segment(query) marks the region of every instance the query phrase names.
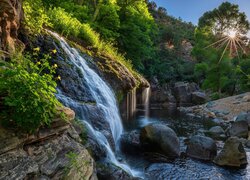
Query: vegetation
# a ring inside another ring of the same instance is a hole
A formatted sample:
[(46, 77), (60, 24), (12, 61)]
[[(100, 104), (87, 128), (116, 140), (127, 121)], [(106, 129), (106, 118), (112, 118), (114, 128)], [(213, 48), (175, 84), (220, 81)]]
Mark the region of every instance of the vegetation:
[(249, 90), (249, 81), (248, 77), (250, 61), (246, 54), (246, 51), (248, 44), (246, 35), (250, 27), (249, 23), (245, 14), (240, 12), (238, 6), (226, 2), (212, 11), (206, 13), (200, 18), (198, 27), (195, 33), (195, 40), (196, 44), (193, 50), (193, 55), (197, 57), (198, 63), (195, 68), (196, 80), (202, 85), (204, 89), (209, 89), (219, 94), (223, 93), (230, 94), (234, 94), (236, 91)]
[[(29, 54), (23, 55), (20, 54), (13, 56), (11, 62), (7, 62), (1, 61), (0, 72), (0, 95), (3, 101), (1, 106), (4, 106), (4, 111), (0, 111), (0, 115), (2, 119), (1, 123), (7, 124), (11, 124), (25, 131), (30, 132), (34, 131), (37, 128), (42, 125), (49, 125), (52, 120), (57, 113), (56, 109), (60, 104), (54, 95), (56, 91), (56, 83), (53, 77), (55, 71), (56, 65), (52, 67), (49, 64), (49, 56), (45, 54), (42, 58), (38, 58), (38, 54), (35, 51), (34, 54), (30, 55)], [(37, 51), (40, 49), (35, 49)]]
[[(149, 79), (157, 78), (162, 83), (173, 83), (177, 81), (195, 81), (205, 89), (213, 92), (218, 97), (224, 94), (232, 94), (250, 90), (250, 69), (249, 40), (246, 35), (250, 27), (245, 14), (240, 12), (238, 6), (225, 2), (219, 7), (206, 13), (201, 17), (197, 28), (193, 25), (168, 15), (165, 8), (157, 7), (155, 3), (143, 0), (129, 1), (117, 0), (24, 0), (23, 5), (25, 13), (25, 28), (30, 34), (38, 35), (43, 32), (43, 27), (48, 27), (77, 42), (93, 52), (98, 56), (106, 57), (124, 65), (137, 76), (137, 70)], [(5, 110), (0, 112), (5, 122), (12, 123), (25, 130), (32, 131), (41, 125), (49, 124), (55, 113), (55, 107), (61, 105), (54, 96), (56, 85), (53, 75), (56, 67), (49, 63), (49, 56), (41, 55), (38, 48), (33, 55), (23, 54), (12, 57), (10, 62), (1, 61), (0, 90), (1, 103), (5, 106)], [(119, 100), (123, 97), (118, 91), (117, 96)], [(192, 57), (190, 53), (193, 47)], [(0, 51), (1, 56), (5, 53)]]

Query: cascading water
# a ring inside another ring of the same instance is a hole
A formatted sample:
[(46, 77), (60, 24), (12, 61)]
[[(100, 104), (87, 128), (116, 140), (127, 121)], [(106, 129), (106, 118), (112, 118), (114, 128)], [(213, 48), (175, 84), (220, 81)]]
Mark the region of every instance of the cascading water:
[[(49, 31), (54, 37), (60, 41), (61, 46), (67, 55), (71, 62), (73, 66), (77, 67), (83, 75), (83, 80), (87, 82), (87, 85), (92, 95), (96, 102), (96, 105), (104, 119), (109, 124), (112, 134), (116, 148), (119, 152), (119, 145), (118, 141), (123, 131), (123, 128), (116, 101), (114, 94), (107, 84), (101, 79), (99, 75), (89, 68), (84, 58), (80, 55), (76, 49), (70, 47), (64, 39), (57, 34)], [(111, 148), (110, 144), (106, 137), (104, 132), (99, 130), (98, 128), (94, 128), (91, 122), (83, 121), (86, 126), (90, 132), (95, 138), (99, 144), (103, 146), (106, 150), (108, 160), (117, 166), (123, 169), (134, 176), (140, 176), (139, 172), (129, 169), (131, 168), (127, 165), (119, 162), (116, 158), (114, 153)], [(64, 94), (58, 89), (57, 97), (64, 105), (69, 107), (76, 111), (78, 117), (83, 120), (88, 120), (88, 114), (94, 113), (92, 107), (93, 105), (84, 104), (76, 101)]]
[(128, 93), (127, 96), (127, 101), (126, 99), (127, 107), (127, 120), (130, 120), (134, 118), (136, 111), (136, 104), (137, 106), (136, 97), (136, 89), (134, 89)]
[(142, 93), (142, 101), (144, 108), (145, 113), (145, 117), (148, 117), (149, 115), (149, 107), (150, 93), (150, 87), (146, 88), (145, 88)]

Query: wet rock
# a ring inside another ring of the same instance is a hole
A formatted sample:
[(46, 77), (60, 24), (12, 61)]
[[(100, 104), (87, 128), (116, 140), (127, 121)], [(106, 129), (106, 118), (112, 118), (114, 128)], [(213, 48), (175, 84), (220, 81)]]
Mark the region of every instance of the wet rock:
[(225, 144), (222, 150), (217, 156), (214, 160), (214, 163), (221, 166), (226, 166), (239, 167), (247, 164), (247, 158), (246, 153), (242, 144), (239, 139), (240, 138), (234, 137), (230, 137), (225, 143)]
[(249, 137), (248, 136), (248, 123), (245, 121), (238, 121), (234, 122), (226, 131), (226, 134), (229, 136), (235, 136), (245, 138)]
[(121, 150), (126, 153), (132, 154), (141, 153), (140, 136), (140, 132), (136, 130), (133, 131), (129, 133), (126, 133), (122, 135), (120, 140), (121, 146)]
[(204, 160), (213, 160), (213, 159), (217, 154), (217, 148), (216, 144), (214, 140), (208, 137), (196, 135), (191, 138), (188, 144), (186, 151), (187, 155), (194, 158)]
[(207, 101), (207, 97), (205, 93), (197, 91), (198, 92), (193, 92), (192, 95), (192, 103), (196, 105), (201, 104), (203, 104)]
[(225, 132), (223, 128), (220, 126), (215, 126), (213, 127), (208, 130), (207, 135), (213, 138), (218, 139), (223, 139), (227, 136), (225, 136)]
[(99, 180), (133, 180), (134, 178), (129, 174), (128, 173), (117, 166), (114, 165), (110, 163), (100, 163), (98, 164), (97, 165), (97, 176)]
[(144, 150), (152, 152), (158, 152), (163, 154), (167, 156), (167, 157), (174, 158), (179, 156), (180, 154), (180, 145), (179, 140), (175, 132), (170, 128), (164, 125), (158, 124), (152, 124), (144, 127), (141, 131), (140, 136), (140, 140)]

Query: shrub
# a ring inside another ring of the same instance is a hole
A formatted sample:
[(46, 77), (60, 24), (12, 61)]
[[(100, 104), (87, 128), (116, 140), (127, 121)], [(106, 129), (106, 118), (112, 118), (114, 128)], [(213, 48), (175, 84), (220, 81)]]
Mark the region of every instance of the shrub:
[(26, 27), (31, 33), (35, 34), (39, 34), (41, 31), (43, 27), (43, 25), (49, 25), (49, 18), (46, 14), (44, 7), (43, 9), (43, 4), (41, 0), (25, 0), (23, 3), (23, 7), (25, 14), (25, 23)]
[(56, 91), (56, 83), (53, 79), (53, 75), (55, 71), (56, 66), (50, 67), (48, 60), (50, 56), (46, 55), (39, 59), (36, 53), (33, 55), (24, 55), (26, 56), (18, 55), (13, 57), (11, 63), (4, 63), (0, 64), (0, 96), (3, 100), (4, 111), (0, 112), (1, 123), (6, 125), (13, 124), (17, 127), (27, 132), (33, 132), (37, 128), (42, 125), (49, 125), (51, 121), (56, 115), (56, 107), (61, 105), (56, 98), (54, 94)]

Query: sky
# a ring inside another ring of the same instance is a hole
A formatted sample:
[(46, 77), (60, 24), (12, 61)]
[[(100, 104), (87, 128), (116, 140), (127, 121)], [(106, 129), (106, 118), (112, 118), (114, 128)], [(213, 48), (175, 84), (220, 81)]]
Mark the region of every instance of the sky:
[[(249, 21), (250, 21), (250, 0), (154, 0), (152, 1), (156, 2), (158, 7), (161, 6), (166, 8), (168, 14), (178, 18), (179, 17), (183, 20), (187, 22), (191, 22), (196, 25), (198, 24), (198, 21), (201, 16), (206, 12), (218, 7), (221, 3), (227, 1), (236, 4), (238, 4), (241, 12), (245, 12), (247, 16)], [(250, 37), (250, 32), (249, 30), (248, 37)]]
[[(222, 2), (225, 2), (225, 0), (152, 0), (157, 3), (158, 7), (161, 6), (166, 8), (168, 14), (178, 18), (179, 17), (181, 17), (184, 21), (189, 22), (191, 22), (197, 25), (199, 19), (206, 11), (213, 10), (213, 9), (218, 7)], [(236, 4), (238, 4), (240, 8), (240, 11), (245, 12), (248, 17), (249, 21), (250, 21), (250, 0), (229, 0), (227, 1)]]

